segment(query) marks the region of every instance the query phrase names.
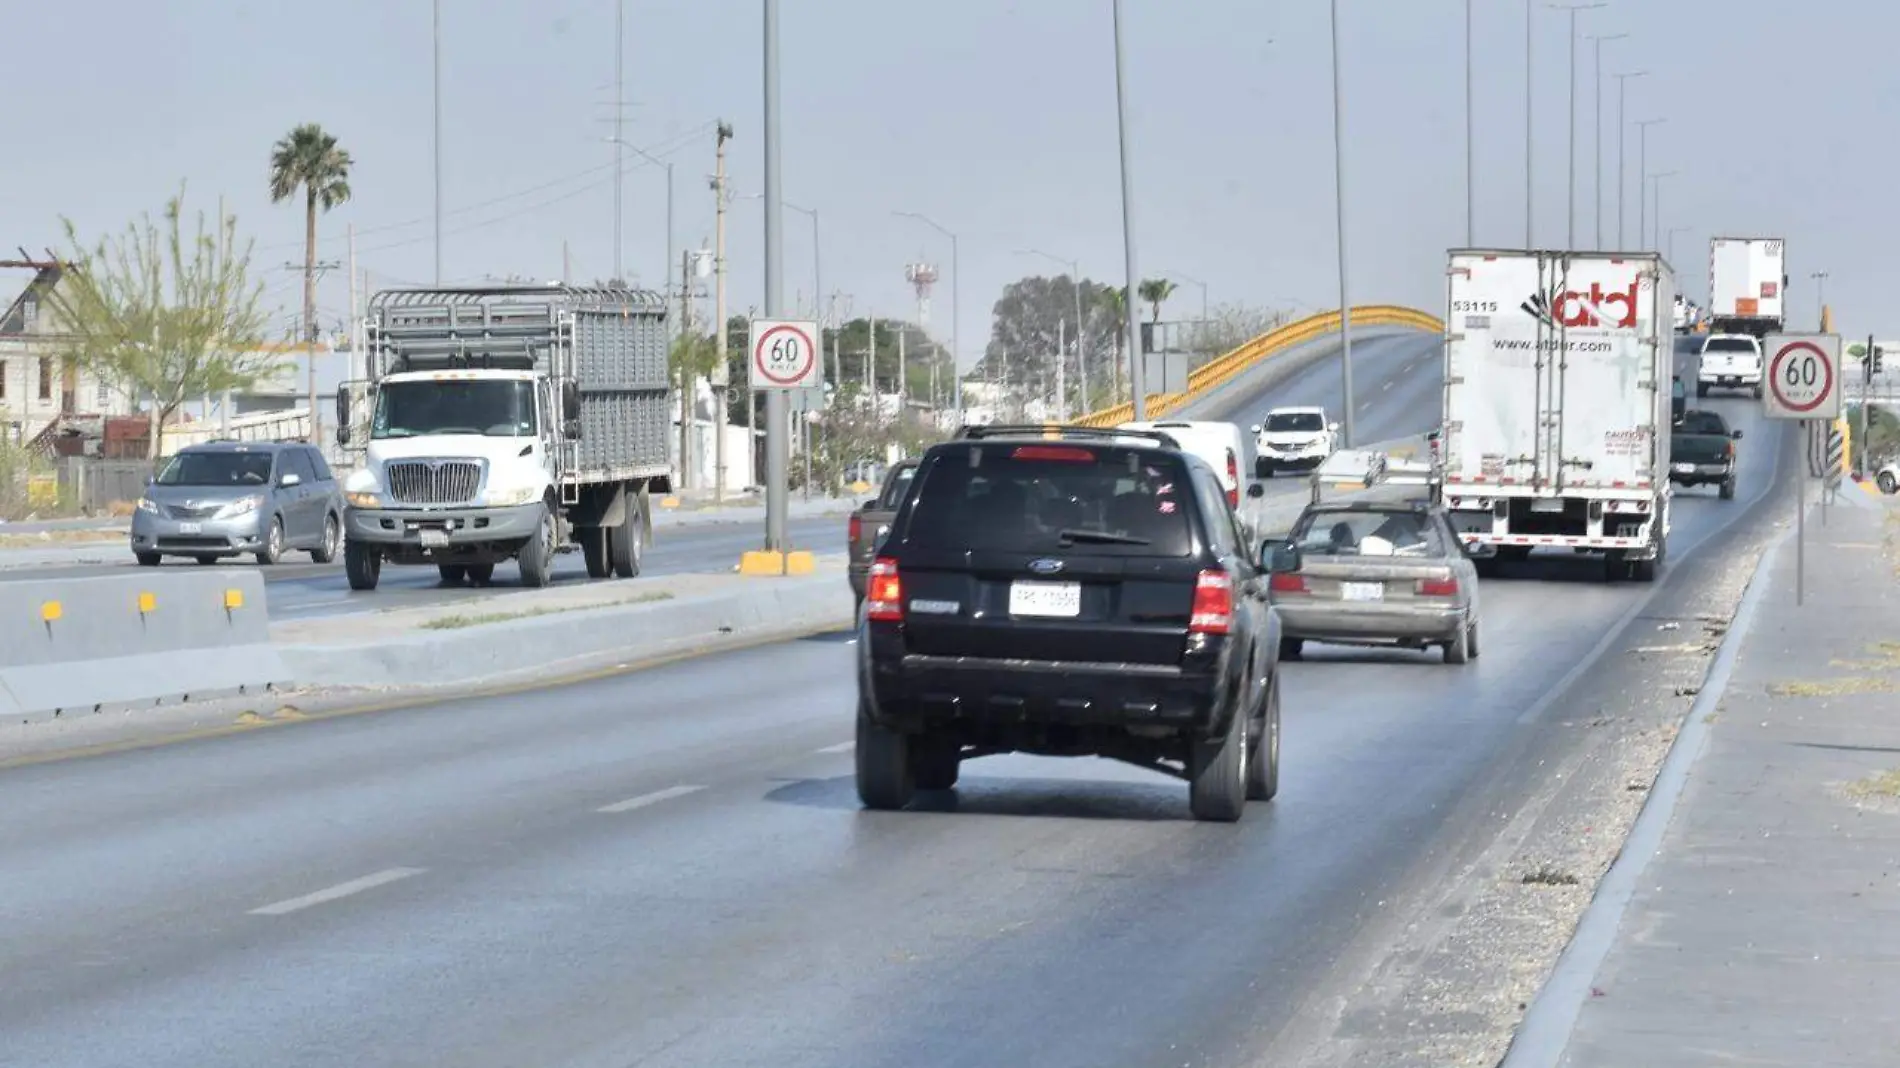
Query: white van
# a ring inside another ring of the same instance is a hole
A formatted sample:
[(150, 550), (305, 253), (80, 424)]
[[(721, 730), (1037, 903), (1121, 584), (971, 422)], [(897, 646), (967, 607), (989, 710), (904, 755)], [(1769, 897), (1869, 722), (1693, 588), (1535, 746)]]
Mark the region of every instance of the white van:
[(1200, 458), (1217, 473), (1231, 507), (1239, 508), (1241, 495), (1246, 489), (1246, 473), (1253, 470), (1253, 458), (1245, 436), (1236, 424), (1217, 421), (1179, 421), (1163, 420), (1120, 424), (1117, 429), (1161, 431), (1174, 438), (1184, 451)]

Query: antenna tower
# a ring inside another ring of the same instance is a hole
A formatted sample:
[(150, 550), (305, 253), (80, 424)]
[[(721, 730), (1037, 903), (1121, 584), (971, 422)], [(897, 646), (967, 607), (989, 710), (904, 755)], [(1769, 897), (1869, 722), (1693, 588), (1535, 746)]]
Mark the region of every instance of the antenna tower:
[(916, 292), (918, 308), (918, 325), (920, 329), (927, 331), (929, 323), (930, 293), (939, 276), (938, 268), (932, 264), (918, 262), (906, 265), (905, 276)]

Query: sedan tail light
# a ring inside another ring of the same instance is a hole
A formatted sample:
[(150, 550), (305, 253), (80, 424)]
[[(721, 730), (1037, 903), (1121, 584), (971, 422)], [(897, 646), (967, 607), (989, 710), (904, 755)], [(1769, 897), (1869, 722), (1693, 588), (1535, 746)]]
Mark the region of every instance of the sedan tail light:
[(869, 572), (866, 597), (867, 617), (872, 621), (903, 622), (903, 589), (897, 563), (893, 558), (880, 557), (874, 561)]
[(1270, 592), (1289, 593), (1307, 593), (1308, 589), (1304, 578), (1296, 572), (1280, 572), (1272, 575), (1269, 581), (1269, 588)]
[(1234, 606), (1231, 579), (1226, 572), (1211, 569), (1201, 571), (1197, 578), (1189, 626), (1189, 633), (1224, 635), (1231, 633)]
[(1459, 584), (1456, 578), (1443, 578), (1441, 579), (1427, 579), (1419, 580), (1416, 585), (1416, 591), (1418, 595), (1432, 597), (1455, 597), (1459, 591)]

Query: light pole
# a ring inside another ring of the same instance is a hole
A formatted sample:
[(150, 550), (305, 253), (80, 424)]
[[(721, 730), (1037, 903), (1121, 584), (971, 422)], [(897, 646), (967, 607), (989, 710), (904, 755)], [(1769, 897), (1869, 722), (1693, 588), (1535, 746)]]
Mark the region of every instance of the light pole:
[(958, 345), (958, 324), (960, 320), (958, 295), (960, 278), (959, 259), (959, 244), (957, 235), (929, 217), (917, 212), (899, 211), (894, 215), (917, 220), (934, 229), (949, 239), (952, 249), (952, 299), (951, 348), (953, 389), (955, 396), (953, 411), (957, 427), (962, 428), (964, 413), (964, 392)]
[(1627, 183), (1625, 151), (1627, 124), (1625, 117), (1626, 89), (1628, 79), (1647, 76), (1648, 71), (1633, 71), (1615, 75), (1618, 81), (1617, 144), (1617, 171), (1618, 177), (1617, 200), (1617, 242), (1619, 251), (1626, 248), (1625, 225), (1625, 194)]
[(1465, 22), (1465, 74), (1466, 206), (1467, 212), (1466, 247), (1475, 247), (1475, 162), (1473, 52), (1473, 0), (1465, 0), (1464, 10)]
[(1534, 0), (1525, 0), (1526, 22), (1525, 47), (1526, 76), (1525, 107), (1525, 166), (1526, 214), (1525, 245), (1526, 249), (1534, 248), (1533, 143), (1534, 139), (1533, 72)]
[(1575, 235), (1576, 213), (1575, 205), (1576, 179), (1576, 70), (1577, 16), (1580, 11), (1602, 8), (1607, 5), (1602, 2), (1558, 4), (1548, 5), (1554, 10), (1560, 10), (1569, 12), (1569, 69), (1568, 138), (1569, 144), (1567, 236), (1567, 249), (1576, 249)]
[[(615, 25), (615, 72), (614, 135), (607, 139), (615, 145), (615, 179), (613, 229), (614, 257), (614, 280), (624, 283), (622, 226), (624, 193), (624, 150), (628, 147), (623, 140), (624, 94), (624, 0), (616, 0)], [(662, 278), (669, 277), (673, 267), (673, 261), (669, 250), (666, 270), (662, 272)], [(671, 181), (669, 176), (669, 196), (671, 191)], [(669, 241), (671, 237), (671, 228), (669, 224)]]
[(1145, 421), (1146, 409), (1145, 363), (1139, 327), (1139, 307), (1137, 296), (1139, 280), (1127, 116), (1126, 57), (1123, 29), (1123, 0), (1113, 0), (1112, 12), (1117, 98), (1117, 113), (1126, 281), (1127, 290), (1124, 305), (1131, 371), (1132, 416), (1135, 421)]
[[(1074, 326), (1079, 387), (1082, 395), (1082, 409), (1086, 412), (1089, 402), (1088, 375), (1085, 359), (1086, 330), (1083, 320), (1083, 304), (1079, 261), (1058, 256), (1035, 249), (1018, 250), (1019, 254), (1038, 256), (1067, 267), (1070, 273), (1074, 302), (1075, 321)], [(1066, 412), (1068, 399), (1064, 398), (1058, 403), (1058, 410)], [(1063, 357), (1058, 352), (1058, 360)]]
[(1594, 127), (1595, 173), (1593, 184), (1595, 195), (1595, 248), (1601, 251), (1604, 247), (1603, 226), (1604, 204), (1603, 188), (1602, 89), (1602, 45), (1607, 42), (1628, 38), (1627, 32), (1604, 35), (1593, 35), (1594, 53)]
[(1673, 170), (1658, 173), (1650, 176), (1652, 192), (1654, 199), (1651, 224), (1651, 251), (1658, 250), (1661, 243), (1659, 239), (1663, 229), (1660, 211), (1660, 196), (1662, 180), (1676, 175), (1678, 172)]
[[(782, 308), (782, 234), (781, 203), (778, 27), (779, 0), (763, 0), (763, 182), (764, 186), (763, 297), (765, 318), (778, 318)], [(787, 548), (786, 532), (789, 456), (789, 394), (783, 389), (774, 389), (766, 392), (766, 552), (783, 554)]]
[(1341, 358), (1343, 414), (1341, 447), (1350, 448), (1354, 441), (1354, 429), (1351, 324), (1351, 307), (1349, 298), (1345, 171), (1343, 152), (1343, 100), (1340, 58), (1338, 0), (1331, 0), (1331, 34), (1336, 190), (1336, 233), (1342, 348)]
[(1648, 206), (1646, 152), (1648, 129), (1667, 120), (1660, 118), (1641, 120), (1634, 124), (1639, 129), (1639, 179), (1638, 183), (1639, 207), (1638, 246), (1643, 244), (1647, 230), (1647, 210)]
[(1824, 271), (1815, 271), (1809, 276), (1817, 282), (1817, 317), (1823, 312), (1826, 306), (1825, 297), (1825, 283), (1830, 272)]
[(441, 136), (441, 0), (434, 0), (432, 8), (433, 117), (433, 156), (434, 236), (434, 283), (439, 286), (442, 280), (442, 193)]
[[(661, 291), (664, 295), (670, 288), (672, 266), (675, 262), (674, 167), (673, 163), (657, 157), (645, 150), (629, 143), (616, 136), (605, 139), (616, 145), (618, 155), (620, 150), (630, 151), (664, 170), (667, 190), (665, 205), (666, 261), (667, 267), (660, 274), (662, 281)], [(622, 282), (622, 267), (619, 250), (619, 196), (616, 192), (616, 240), (615, 279)]]

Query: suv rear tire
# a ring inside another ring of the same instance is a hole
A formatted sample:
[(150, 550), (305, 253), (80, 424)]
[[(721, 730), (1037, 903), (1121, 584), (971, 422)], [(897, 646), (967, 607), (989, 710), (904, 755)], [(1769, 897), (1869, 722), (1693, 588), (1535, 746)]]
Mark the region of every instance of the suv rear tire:
[(875, 810), (895, 810), (905, 808), (914, 797), (916, 787), (911, 756), (911, 738), (875, 723), (870, 716), (861, 697), (857, 717), (854, 754), (856, 785), (861, 802), (867, 808)]
[(911, 762), (912, 778), (917, 789), (927, 791), (946, 791), (955, 788), (960, 775), (961, 746), (955, 743), (926, 736), (909, 738), (909, 758)]
[(1248, 759), (1246, 797), (1252, 801), (1270, 801), (1277, 795), (1279, 783), (1279, 762), (1280, 706), (1277, 679), (1270, 679), (1267, 685), (1262, 713), (1254, 729), (1253, 750)]
[(1237, 822), (1242, 816), (1249, 787), (1250, 710), (1238, 709), (1233, 716), (1226, 737), (1217, 742), (1194, 742), (1190, 753), (1190, 810), (1196, 820), (1211, 822)]

